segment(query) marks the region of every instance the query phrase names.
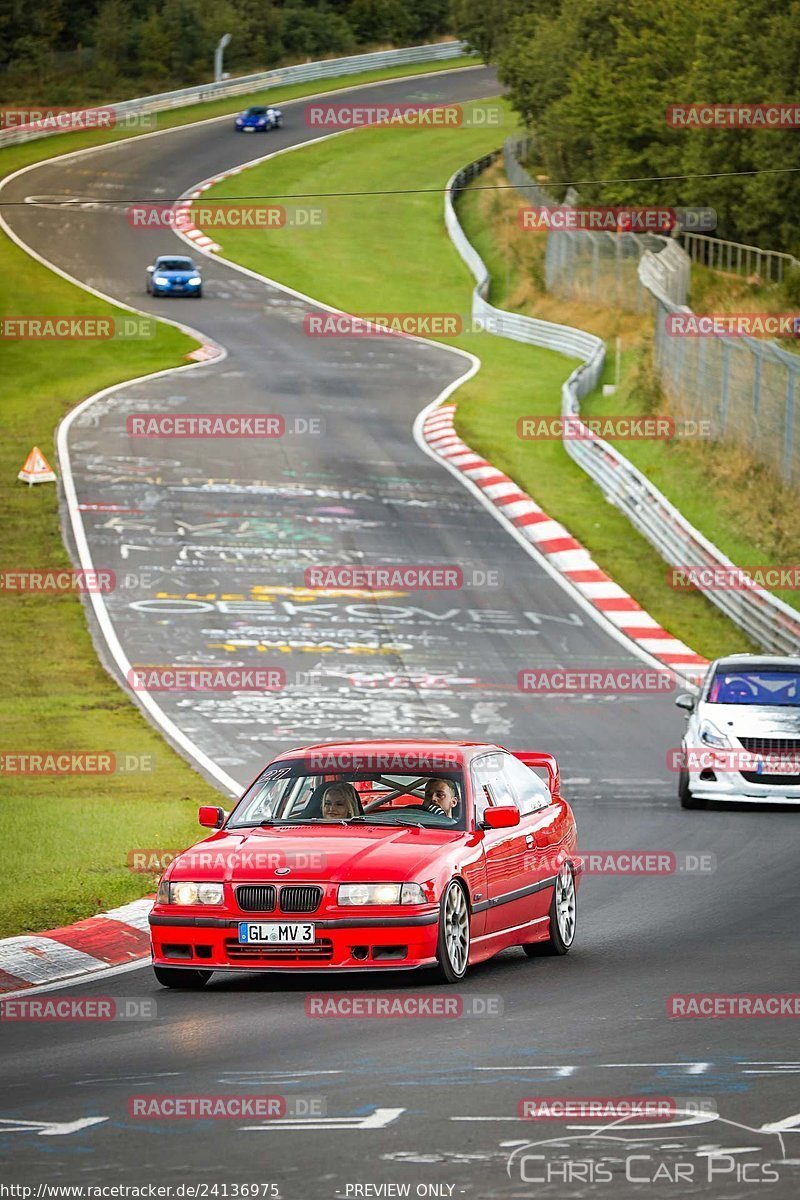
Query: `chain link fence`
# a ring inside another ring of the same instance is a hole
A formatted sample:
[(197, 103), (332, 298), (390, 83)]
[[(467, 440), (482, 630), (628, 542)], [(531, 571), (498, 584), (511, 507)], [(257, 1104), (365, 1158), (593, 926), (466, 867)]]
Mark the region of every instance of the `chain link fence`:
[[(655, 309), (653, 299), (638, 275), (639, 260), (645, 251), (656, 253), (675, 246), (668, 238), (648, 233), (550, 229), (548, 234), (545, 258), (545, 280), (548, 291), (564, 299), (598, 303), (630, 311), (652, 314)], [(508, 139), (504, 146), (504, 166), (510, 182), (527, 203), (538, 208), (550, 209), (556, 207), (556, 202), (526, 170), (522, 162), (531, 149), (531, 139)], [(674, 256), (671, 283), (676, 303), (685, 303), (690, 267), (688, 258), (680, 251)], [(564, 206), (573, 207), (578, 197), (571, 188), (565, 197)]]
[[(545, 266), (546, 287), (558, 296), (653, 315), (656, 368), (673, 415), (707, 421), (713, 440), (739, 447), (769, 467), (787, 484), (800, 485), (800, 435), (796, 405), (800, 400), (800, 358), (769, 340), (698, 332), (695, 323), (669, 321), (674, 314), (694, 315), (686, 305), (693, 259), (675, 240), (647, 234), (552, 230), (548, 232)], [(782, 279), (785, 267), (795, 264), (791, 256), (740, 246), (699, 235), (685, 232), (682, 237), (695, 259), (725, 270), (748, 272), (756, 262), (772, 279)], [(506, 139), (503, 158), (510, 182), (529, 203), (551, 207), (555, 204), (519, 161), (530, 149), (530, 141)]]
[[(735, 572), (735, 564), (680, 513), (650, 480), (609, 443), (587, 430), (585, 438), (564, 438), (564, 448), (574, 461), (598, 484), (607, 500), (620, 509), (668, 563), (683, 568), (689, 566)], [(562, 387), (562, 416), (580, 419), (581, 400), (600, 384), (606, 349), (601, 339), (581, 330), (498, 309), (486, 300), (491, 280), (487, 266), (468, 239), (458, 219), (454, 202), (466, 185), (495, 162), (498, 155), (488, 155), (457, 172), (448, 183), (445, 198), (445, 223), (452, 241), (476, 280), (471, 313), (489, 333), (551, 349), (582, 360)], [(706, 590), (704, 595), (766, 651), (779, 654), (800, 652), (800, 612), (766, 590), (756, 586), (740, 590)], [(642, 282), (661, 321), (662, 314), (682, 310), (667, 295), (671, 287), (679, 291), (684, 255), (672, 242), (657, 253), (646, 252), (641, 255)], [(512, 166), (510, 182), (520, 181), (527, 199), (540, 186)], [(553, 200), (541, 194), (533, 203), (553, 204)]]
[(800, 484), (800, 431), (796, 427), (800, 397), (800, 358), (773, 343), (748, 337), (702, 336), (681, 336), (671, 332), (674, 316), (693, 317), (691, 310), (675, 304), (662, 286), (655, 262), (645, 255), (640, 264), (640, 277), (656, 303), (654, 353), (656, 367), (674, 416), (708, 422), (713, 441), (738, 447), (767, 465), (788, 484)]

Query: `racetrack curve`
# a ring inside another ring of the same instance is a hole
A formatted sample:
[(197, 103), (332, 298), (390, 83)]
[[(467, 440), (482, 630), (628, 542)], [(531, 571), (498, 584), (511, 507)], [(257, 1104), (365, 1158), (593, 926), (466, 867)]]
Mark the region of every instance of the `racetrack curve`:
[[(681, 813), (664, 759), (682, 729), (671, 698), (533, 698), (516, 691), (517, 671), (538, 665), (637, 665), (637, 661), (508, 536), (457, 480), (420, 451), (410, 434), (415, 415), (467, 368), (466, 360), (434, 345), (391, 339), (328, 340), (305, 337), (302, 320), (309, 303), (218, 261), (204, 264), (205, 299), (196, 304), (153, 301), (143, 295), (144, 266), (155, 254), (186, 249), (172, 234), (144, 234), (129, 228), (124, 210), (129, 200), (174, 199), (198, 182), (270, 150), (314, 139), (298, 101), (285, 105), (286, 126), (266, 140), (233, 135), (229, 118), (39, 164), (0, 188), (3, 215), (19, 239), (56, 267), (123, 303), (188, 323), (228, 350), (224, 361), (122, 387), (86, 408), (69, 426), (69, 457), (93, 561), (138, 578), (108, 597), (108, 613), (129, 661), (283, 665), (291, 685), (279, 695), (157, 696), (167, 719), (226, 773), (244, 784), (276, 749), (311, 741), (385, 735), (467, 737), (557, 753), (585, 849), (637, 848), (714, 855), (715, 871), (697, 875), (586, 878), (581, 889), (578, 947), (567, 959), (527, 961), (517, 950), (473, 971), (457, 992), (501, 999), (503, 1019), (331, 1022), (305, 1016), (308, 991), (429, 991), (424, 979), (217, 977), (202, 994), (167, 993), (155, 987), (148, 967), (68, 989), (69, 994), (156, 997), (159, 1019), (140, 1024), (4, 1026), (5, 1121), (108, 1120), (54, 1139), (31, 1129), (0, 1137), (5, 1177), (21, 1182), (277, 1182), (286, 1199), (354, 1195), (348, 1184), (453, 1184), (453, 1196), (581, 1195), (611, 1190), (600, 1182), (533, 1184), (505, 1171), (511, 1144), (575, 1131), (515, 1121), (519, 1097), (633, 1095), (705, 1098), (748, 1133), (716, 1123), (631, 1134), (631, 1145), (653, 1136), (652, 1156), (691, 1161), (698, 1169), (664, 1194), (745, 1195), (754, 1184), (720, 1172), (709, 1182), (700, 1146), (774, 1146), (775, 1134), (751, 1132), (798, 1111), (788, 1021), (668, 1020), (666, 998), (682, 992), (789, 992), (798, 966), (787, 955), (796, 929), (795, 813), (751, 810)], [(126, 1116), (131, 1093), (238, 1091), (325, 1097), (330, 1118), (352, 1117), (351, 1127), (243, 1130), (239, 1121), (149, 1123)], [(438, 563), (498, 572), (499, 585), (367, 601), (361, 597), (308, 602), (297, 595), (307, 565), (357, 562)], [(160, 409), (182, 412), (272, 412), (324, 421), (325, 434), (257, 442), (135, 441), (124, 432), (127, 414)], [(491, 72), (478, 68), (351, 90), (353, 100), (476, 99), (497, 90)], [(787, 1165), (766, 1195), (795, 1195), (798, 1182)], [(24, 202), (27, 197), (82, 197), (85, 207), (48, 207)], [(394, 688), (374, 675), (414, 677), (414, 689)]]

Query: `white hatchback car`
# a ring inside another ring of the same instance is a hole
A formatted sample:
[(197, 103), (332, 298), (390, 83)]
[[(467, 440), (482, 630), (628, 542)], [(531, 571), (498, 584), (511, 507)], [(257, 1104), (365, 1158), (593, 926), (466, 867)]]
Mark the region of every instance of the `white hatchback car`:
[(682, 742), (678, 789), (681, 806), (688, 809), (704, 808), (709, 800), (740, 801), (800, 804), (800, 657), (734, 655), (711, 662), (697, 698), (687, 694), (678, 695), (675, 703), (690, 714)]

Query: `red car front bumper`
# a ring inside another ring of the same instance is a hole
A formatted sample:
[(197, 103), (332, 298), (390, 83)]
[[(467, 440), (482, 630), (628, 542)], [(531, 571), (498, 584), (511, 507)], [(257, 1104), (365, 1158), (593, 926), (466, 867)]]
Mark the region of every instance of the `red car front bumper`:
[(213, 916), (176, 913), (174, 907), (155, 907), (149, 917), (154, 965), (168, 967), (187, 967), (210, 970), (346, 970), (411, 969), (430, 966), (436, 961), (439, 913), (438, 907), (412, 914), (375, 917), (308, 917), (316, 925), (316, 940), (313, 944), (293, 946), (239, 944), (238, 927), (243, 920), (271, 920), (241, 916)]

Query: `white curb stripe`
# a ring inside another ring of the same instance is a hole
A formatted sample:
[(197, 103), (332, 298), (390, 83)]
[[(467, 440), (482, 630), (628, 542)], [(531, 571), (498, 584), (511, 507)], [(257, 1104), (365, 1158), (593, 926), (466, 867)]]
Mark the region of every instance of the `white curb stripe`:
[[(465, 482), (504, 523), (508, 523), (518, 540), (526, 540), (561, 579), (569, 582), (570, 588), (614, 629), (627, 645), (649, 661), (689, 676), (692, 686), (706, 661), (678, 639), (671, 636), (649, 636), (642, 631), (664, 632), (653, 617), (638, 606), (624, 589), (602, 572), (586, 549), (558, 522), (547, 516), (529, 496), (503, 505), (502, 498), (522, 492), (521, 488), (491, 464), (468, 466), (472, 462), (485, 463), (478, 454), (472, 454), (460, 438), (452, 441), (447, 435), (448, 428), (455, 439), (453, 405), (430, 406), (428, 415), (418, 419), (415, 432), (425, 448)], [(594, 571), (605, 578), (575, 582), (560, 572)], [(607, 608), (608, 601), (630, 602), (623, 608)], [(575, 545), (559, 549), (551, 544), (566, 540)], [(524, 523), (531, 514), (542, 514), (543, 520)], [(680, 657), (680, 661), (665, 663), (665, 656)], [(481, 482), (494, 478), (494, 483)]]

